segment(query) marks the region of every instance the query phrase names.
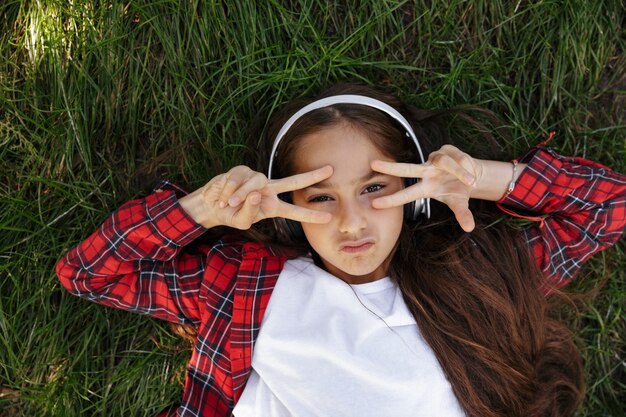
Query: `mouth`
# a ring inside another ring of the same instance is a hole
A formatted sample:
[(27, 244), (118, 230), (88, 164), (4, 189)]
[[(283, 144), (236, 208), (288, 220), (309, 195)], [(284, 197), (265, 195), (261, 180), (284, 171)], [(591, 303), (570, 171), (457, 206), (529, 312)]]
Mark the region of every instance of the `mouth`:
[(355, 253), (364, 252), (371, 248), (374, 244), (374, 239), (361, 239), (363, 240), (346, 242), (340, 245), (340, 251), (348, 253)]

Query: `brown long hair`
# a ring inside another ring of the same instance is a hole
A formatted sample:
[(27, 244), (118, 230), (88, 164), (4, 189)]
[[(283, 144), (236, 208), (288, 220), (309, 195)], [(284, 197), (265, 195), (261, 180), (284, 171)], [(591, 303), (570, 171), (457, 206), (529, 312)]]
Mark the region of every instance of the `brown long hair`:
[[(562, 323), (552, 317), (549, 303), (542, 291), (545, 281), (519, 231), (487, 202), (472, 201), (471, 206), (477, 225), (472, 233), (463, 232), (446, 206), (433, 202), (431, 220), (405, 223), (389, 268), (389, 275), (398, 285), (424, 337), (435, 353), (458, 399), (468, 416), (569, 416), (574, 414), (584, 395), (581, 358), (571, 333)], [(420, 110), (409, 107), (393, 96), (363, 85), (339, 84), (322, 93), (319, 98), (339, 94), (360, 94), (380, 99), (399, 111), (410, 121), (427, 154), (445, 143), (452, 143), (453, 124), (464, 125), (463, 137), (472, 137), (469, 131), (478, 132), (470, 146), (472, 156), (487, 158), (502, 157), (500, 147), (484, 122), (496, 120), (484, 109)], [(416, 150), (396, 122), (382, 112), (363, 106), (342, 104), (314, 111), (302, 117), (284, 137), (273, 175), (277, 178), (294, 173), (290, 161), (300, 138), (323, 127), (346, 121), (369, 135), (379, 149), (399, 161), (417, 161)], [(266, 130), (264, 142), (267, 148), (256, 169), (262, 172), (266, 169), (269, 149), (279, 129), (290, 115), (313, 100), (294, 100), (272, 118)], [(288, 245), (310, 250), (305, 241), (294, 238)], [(272, 235), (270, 222), (257, 228)]]

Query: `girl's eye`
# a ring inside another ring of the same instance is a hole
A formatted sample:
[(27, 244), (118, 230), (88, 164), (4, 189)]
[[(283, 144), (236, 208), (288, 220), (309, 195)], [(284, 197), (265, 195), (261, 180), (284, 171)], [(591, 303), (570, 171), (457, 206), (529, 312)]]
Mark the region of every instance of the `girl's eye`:
[(331, 200), (329, 196), (325, 195), (321, 195), (319, 196), (315, 196), (309, 199), (308, 202), (311, 203), (322, 202), (326, 202)]
[(382, 190), (384, 187), (384, 185), (380, 184), (374, 184), (366, 187), (364, 191), (366, 193), (373, 193)]

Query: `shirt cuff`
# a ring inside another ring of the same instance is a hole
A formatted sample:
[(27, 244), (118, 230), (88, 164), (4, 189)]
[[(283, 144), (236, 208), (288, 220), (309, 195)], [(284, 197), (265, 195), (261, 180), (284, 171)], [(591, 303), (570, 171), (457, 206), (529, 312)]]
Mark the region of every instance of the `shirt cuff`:
[(522, 163), (526, 163), (527, 165), (518, 178), (512, 191), (504, 195), (497, 203), (513, 208), (538, 212), (543, 211), (542, 206), (553, 183), (554, 184), (563, 164), (558, 154), (549, 149), (543, 148), (533, 148), (519, 160)]
[(150, 195), (145, 198), (146, 212), (153, 225), (161, 235), (179, 246), (185, 246), (203, 234), (207, 229), (193, 220), (181, 206), (174, 190), (169, 190), (165, 191), (158, 191)]

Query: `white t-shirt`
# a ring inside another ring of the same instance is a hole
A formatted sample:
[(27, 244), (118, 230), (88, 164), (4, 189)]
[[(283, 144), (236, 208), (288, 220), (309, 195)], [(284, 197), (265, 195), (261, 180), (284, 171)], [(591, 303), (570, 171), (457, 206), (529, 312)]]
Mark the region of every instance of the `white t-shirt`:
[(464, 416), (452, 389), (431, 349), (422, 338), (397, 286), (388, 277), (361, 285), (350, 285), (314, 265), (311, 259), (300, 258), (287, 261), (270, 299), (252, 355), (252, 372), (242, 395), (233, 412), (236, 417), (264, 417), (357, 416), (361, 417), (402, 416)]

